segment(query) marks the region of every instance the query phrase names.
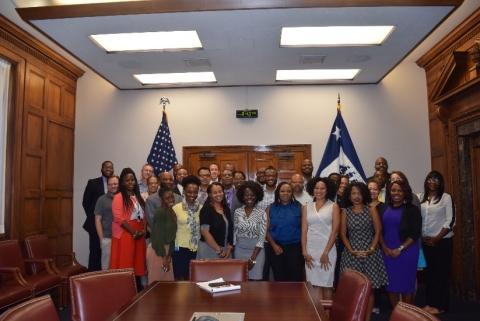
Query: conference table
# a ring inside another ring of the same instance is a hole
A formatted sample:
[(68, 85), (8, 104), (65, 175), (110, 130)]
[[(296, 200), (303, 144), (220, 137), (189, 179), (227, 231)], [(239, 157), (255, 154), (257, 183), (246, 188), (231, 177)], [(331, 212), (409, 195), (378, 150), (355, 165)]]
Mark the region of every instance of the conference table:
[(202, 289), (194, 282), (153, 282), (126, 304), (112, 315), (108, 320), (128, 321), (137, 320), (174, 320), (189, 321), (195, 312), (234, 312), (245, 313), (244, 320), (249, 321), (259, 320), (266, 321), (328, 320), (325, 310), (320, 303), (317, 295), (310, 282), (231, 282), (241, 285), (241, 289), (227, 292), (211, 293)]

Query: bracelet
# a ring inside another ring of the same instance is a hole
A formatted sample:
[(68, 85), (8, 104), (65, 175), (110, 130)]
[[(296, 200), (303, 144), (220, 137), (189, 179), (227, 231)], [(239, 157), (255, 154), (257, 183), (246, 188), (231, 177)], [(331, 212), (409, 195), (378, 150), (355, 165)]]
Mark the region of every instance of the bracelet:
[(404, 246), (402, 244), (399, 248), (398, 246), (398, 251), (401, 252), (404, 250)]
[(256, 264), (256, 260), (252, 260), (252, 258), (249, 258), (249, 262), (250, 261), (254, 264)]
[(374, 251), (375, 249), (372, 247), (370, 247), (370, 250)]
[(217, 251), (216, 249), (216, 252), (217, 254), (221, 254), (223, 251), (223, 250), (220, 246), (220, 250)]
[(136, 238), (137, 236), (137, 232), (136, 232), (132, 234), (133, 238)]

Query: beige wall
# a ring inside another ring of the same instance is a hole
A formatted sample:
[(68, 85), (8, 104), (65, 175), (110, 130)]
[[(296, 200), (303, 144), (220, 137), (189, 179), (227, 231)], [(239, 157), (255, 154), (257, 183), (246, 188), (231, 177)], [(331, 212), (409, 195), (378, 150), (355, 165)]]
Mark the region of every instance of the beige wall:
[[(81, 204), (83, 192), (88, 179), (100, 176), (101, 162), (107, 159), (113, 161), (117, 175), (127, 165), (138, 172), (144, 163), (161, 118), (160, 97), (167, 96), (172, 103), (167, 107), (171, 131), (179, 162), (182, 158), (182, 146), (201, 145), (225, 145), (312, 144), (312, 156), (315, 167), (319, 164), (335, 117), (337, 92), (341, 94), (343, 116), (353, 140), (366, 174), (372, 174), (374, 160), (381, 155), (388, 159), (391, 170), (403, 170), (409, 178), (415, 191), (419, 191), (430, 167), (425, 76), (423, 71), (415, 65), (414, 61), (453, 28), (478, 6), (474, 0), (466, 0), (462, 7), (378, 85), (331, 86), (253, 87), (232, 88), (119, 91), (63, 51), (22, 21), (16, 13), (11, 2), (2, 1), (0, 8), (1, 13), (84, 69), (86, 73), (78, 82), (75, 151), (74, 212), (74, 249), (80, 262), (86, 265), (88, 253), (88, 235), (82, 228), (85, 216)], [(235, 109), (259, 109), (259, 119), (241, 120), (235, 118)]]

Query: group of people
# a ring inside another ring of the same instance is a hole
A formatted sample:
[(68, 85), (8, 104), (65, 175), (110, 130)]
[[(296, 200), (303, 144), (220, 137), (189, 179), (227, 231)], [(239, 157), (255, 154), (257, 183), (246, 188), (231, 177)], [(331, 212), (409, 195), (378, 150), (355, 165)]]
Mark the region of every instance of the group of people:
[[(96, 261), (101, 261), (101, 269), (133, 267), (137, 277), (148, 275), (148, 283), (158, 280), (188, 280), (190, 259), (224, 258), (248, 259), (249, 279), (284, 281), (311, 281), (321, 299), (333, 299), (333, 287), (346, 268), (365, 273), (371, 280), (374, 289), (385, 288), (393, 307), (400, 300), (412, 304), (416, 286), (416, 275), (420, 252), (423, 251), (426, 262), (425, 272), (427, 303), (425, 310), (432, 313), (440, 313), (448, 309), (450, 272), (452, 256), (452, 230), (455, 224), (455, 208), (451, 196), (444, 191), (444, 181), (441, 173), (433, 171), (426, 176), (423, 192), (414, 195), (405, 175), (397, 170), (388, 174), (388, 162), (380, 157), (375, 163), (375, 174), (366, 182), (349, 182), (349, 177), (334, 172), (327, 177), (314, 177), (312, 160), (304, 160), (299, 173), (292, 176), (290, 182), (278, 180), (278, 172), (274, 167), (258, 168), (255, 181), (246, 181), (246, 175), (229, 164), (221, 172), (217, 164), (199, 168), (197, 175), (190, 175), (179, 163), (175, 166), (173, 176), (166, 172), (155, 177), (151, 166), (147, 164), (142, 168), (140, 181), (131, 168), (125, 168), (119, 177), (114, 175), (113, 164), (107, 161), (102, 164), (102, 177), (88, 181), (83, 204), (88, 217), (84, 227), (90, 234), (89, 270), (100, 269)], [(375, 298), (372, 290), (366, 320), (370, 320)], [(95, 230), (89, 230), (91, 212), (94, 216)], [(91, 209), (95, 191), (100, 195)]]

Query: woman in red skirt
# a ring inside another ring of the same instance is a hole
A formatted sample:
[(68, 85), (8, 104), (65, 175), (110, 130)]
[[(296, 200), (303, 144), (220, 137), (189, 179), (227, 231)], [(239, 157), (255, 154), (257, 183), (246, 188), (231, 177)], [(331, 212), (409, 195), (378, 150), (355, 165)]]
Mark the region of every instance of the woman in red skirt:
[(141, 290), (140, 276), (146, 275), (146, 244), (145, 239), (146, 221), (144, 215), (145, 202), (141, 196), (135, 174), (131, 168), (124, 168), (120, 176), (119, 192), (114, 198), (112, 204), (112, 211), (114, 219), (112, 225), (112, 243), (111, 250), (110, 269), (133, 268), (136, 276), (137, 290)]

